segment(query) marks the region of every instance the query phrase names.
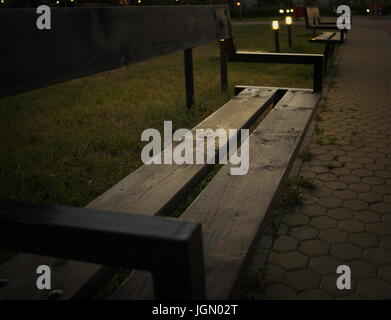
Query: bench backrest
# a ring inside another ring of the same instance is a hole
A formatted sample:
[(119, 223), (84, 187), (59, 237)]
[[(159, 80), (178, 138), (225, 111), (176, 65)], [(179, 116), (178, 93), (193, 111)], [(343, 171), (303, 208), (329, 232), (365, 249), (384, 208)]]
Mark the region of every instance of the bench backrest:
[(65, 9), (51, 9), (52, 30), (38, 30), (36, 23), (38, 16), (35, 9), (8, 9), (0, 11), (0, 32), (3, 45), (0, 54), (2, 65), (0, 69), (0, 78), (2, 82), (0, 89), (0, 98), (18, 93), (117, 68), (136, 62), (203, 45), (229, 37), (230, 31), (228, 20), (227, 7), (223, 5), (214, 6), (164, 6), (89, 8)]
[(309, 28), (313, 27), (315, 25), (319, 24), (320, 17), (319, 8), (317, 7), (305, 7), (305, 15), (304, 13), (306, 27)]

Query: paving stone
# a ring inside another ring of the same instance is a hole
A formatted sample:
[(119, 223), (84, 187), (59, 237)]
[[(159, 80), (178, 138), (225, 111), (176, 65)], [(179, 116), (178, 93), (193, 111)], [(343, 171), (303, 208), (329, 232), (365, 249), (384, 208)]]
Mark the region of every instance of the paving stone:
[(289, 227), (285, 224), (281, 223), (278, 229), (277, 234), (278, 236), (287, 235), (289, 231)]
[(283, 253), (277, 254), (277, 255), (275, 259), (275, 264), (287, 270), (294, 270), (301, 269), (305, 268), (308, 262), (308, 258), (304, 255), (298, 252), (294, 251), (294, 252)]
[(360, 193), (358, 196), (359, 199), (365, 201), (370, 204), (377, 202), (383, 201), (383, 195), (378, 193), (372, 192), (366, 192), (364, 193)]
[(390, 285), (385, 282), (378, 279), (371, 279), (360, 282), (358, 286), (358, 293), (363, 296), (369, 299), (370, 299), (378, 300), (391, 299), (391, 285)]
[(349, 184), (347, 188), (353, 191), (363, 193), (363, 192), (367, 192), (371, 190), (371, 186), (367, 184), (361, 183), (355, 183), (353, 184)]
[(316, 238), (318, 234), (318, 231), (315, 229), (311, 227), (307, 226), (302, 226), (298, 227), (295, 227), (291, 230), (290, 235), (298, 240), (307, 240)]
[(391, 214), (385, 214), (387, 215), (383, 215), (383, 222), (387, 223), (387, 224), (391, 225)]
[(361, 158), (357, 158), (356, 161), (360, 163), (365, 164), (373, 163), (374, 161), (374, 159), (373, 158), (363, 157)]
[(350, 243), (354, 244), (355, 245), (364, 249), (378, 246), (379, 242), (377, 237), (371, 234), (364, 232), (360, 233), (355, 233), (350, 236)]
[(314, 227), (319, 230), (323, 230), (332, 228), (336, 226), (337, 224), (337, 222), (333, 219), (330, 218), (326, 216), (321, 216), (323, 217), (318, 217), (314, 218), (310, 221), (310, 225)]
[(360, 177), (359, 177), (355, 175), (344, 175), (339, 178), (339, 180), (349, 184), (358, 183), (360, 182)]
[(327, 173), (328, 171), (328, 169), (322, 166), (313, 166), (315, 167), (311, 167), (309, 170), (314, 173), (318, 174)]
[(383, 214), (391, 213), (391, 203), (381, 202), (379, 203), (378, 203), (371, 205), (370, 209), (376, 212)]
[(375, 174), (375, 176), (385, 179), (391, 178), (391, 172), (389, 171), (376, 171)]
[(365, 224), (362, 223), (356, 220), (350, 219), (352, 220), (347, 220), (339, 222), (338, 224), (338, 228), (342, 230), (350, 233), (361, 232), (365, 230)]
[(362, 211), (358, 212), (355, 212), (354, 214), (354, 218), (365, 223), (369, 223), (381, 221), (382, 219), (380, 215), (376, 213), (374, 213), (370, 211)]
[(338, 208), (334, 209), (330, 209), (327, 214), (327, 216), (329, 216), (334, 219), (337, 220), (341, 221), (351, 219), (353, 216), (353, 212), (345, 208)]
[(356, 162), (348, 162), (345, 164), (346, 168), (353, 169), (359, 169), (363, 167), (364, 165), (362, 163)]
[(360, 258), (362, 251), (360, 248), (354, 245), (347, 243), (340, 243), (342, 244), (338, 244), (332, 245), (330, 253), (337, 258), (344, 261), (348, 261)]
[(292, 214), (289, 214), (285, 215), (283, 219), (284, 223), (288, 225), (289, 226), (297, 226), (304, 225), (308, 223), (309, 219), (308, 217), (302, 214), (296, 213)]
[(293, 290), (287, 286), (282, 284), (274, 284), (267, 286), (265, 290), (265, 295), (266, 295), (268, 299), (283, 300), (291, 300), (296, 298), (296, 294), (294, 290)]
[(307, 269), (304, 270), (292, 271), (286, 273), (284, 283), (288, 285), (298, 291), (301, 291), (313, 289), (317, 289), (319, 288), (320, 276), (314, 272), (311, 271)]
[(369, 177), (373, 175), (372, 171), (365, 169), (357, 169), (352, 171), (352, 175), (355, 175), (359, 177)]
[(364, 178), (363, 177), (362, 182), (369, 185), (380, 185), (384, 183), (384, 180), (380, 178), (376, 177), (366, 177), (368, 178)]
[(309, 263), (309, 269), (313, 270), (321, 275), (335, 274), (338, 266), (342, 264), (342, 262), (334, 257), (328, 255), (326, 256), (316, 257), (311, 259)]
[(360, 211), (364, 210), (368, 208), (368, 204), (361, 200), (355, 199), (353, 200), (348, 200), (344, 202), (344, 207), (345, 207), (353, 211)]
[(296, 250), (299, 242), (295, 239), (291, 237), (285, 235), (278, 237), (274, 242), (273, 246), (273, 250), (277, 252), (278, 253), (284, 253), (290, 251)]
[(321, 231), (319, 235), (319, 238), (331, 244), (342, 243), (347, 241), (348, 237), (348, 233), (344, 232), (335, 228), (334, 229), (330, 229)]
[(327, 188), (321, 187), (319, 187), (313, 191), (310, 192), (315, 196), (319, 198), (329, 197), (333, 195), (333, 191)]
[(332, 298), (321, 290), (308, 290), (298, 295), (297, 299), (300, 300), (332, 300)]
[(367, 225), (367, 232), (368, 232), (380, 237), (382, 236), (391, 235), (391, 226), (382, 222), (375, 222), (377, 223), (372, 223)]
[(330, 189), (333, 190), (342, 190), (346, 188), (347, 186), (347, 184), (342, 182), (336, 181), (330, 181), (332, 182), (327, 182), (325, 185), (325, 187)]
[(391, 186), (387, 185), (377, 185), (373, 187), (373, 191), (384, 195), (387, 195), (391, 194)]
[(382, 248), (376, 247), (378, 248), (373, 248), (364, 250), (363, 257), (364, 259), (373, 264), (380, 266), (380, 265), (389, 264), (391, 260), (391, 251), (384, 248)]
[(321, 174), (317, 176), (317, 179), (325, 182), (335, 181), (337, 180), (337, 176), (333, 174), (329, 173), (323, 173), (325, 174)]
[(334, 196), (342, 200), (351, 200), (356, 198), (357, 197), (357, 193), (349, 190), (339, 190), (334, 193)]
[(302, 213), (305, 214), (310, 217), (313, 217), (325, 215), (327, 211), (325, 208), (318, 205), (305, 205), (301, 210)]
[(357, 261), (352, 261), (345, 264), (350, 267), (351, 271), (351, 275), (353, 279), (354, 278), (360, 280), (364, 280), (377, 277), (376, 276), (376, 267), (375, 267), (367, 262), (360, 260), (355, 260)]
[(387, 249), (390, 249), (391, 251), (391, 236), (389, 236), (381, 238), (381, 246)]
[(386, 282), (391, 283), (391, 264), (389, 265), (383, 266), (379, 268), (378, 269), (378, 277), (383, 280), (388, 281)]
[(319, 240), (308, 240), (300, 243), (298, 250), (302, 253), (309, 257), (315, 257), (325, 255), (328, 253), (330, 247), (329, 244), (323, 241)]
[(341, 207), (343, 206), (343, 202), (341, 200), (331, 197), (327, 197), (319, 199), (319, 205), (329, 209), (334, 208)]

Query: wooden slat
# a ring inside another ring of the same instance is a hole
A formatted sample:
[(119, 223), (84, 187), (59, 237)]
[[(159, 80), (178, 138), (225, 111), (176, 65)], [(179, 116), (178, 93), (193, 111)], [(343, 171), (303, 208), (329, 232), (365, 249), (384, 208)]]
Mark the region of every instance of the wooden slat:
[[(175, 206), (181, 202), (188, 193), (208, 172), (209, 165), (155, 165), (147, 166), (143, 165), (112, 188), (90, 203), (87, 207), (105, 210), (124, 212), (147, 215), (157, 215), (168, 214)], [(0, 299), (47, 299), (46, 293), (36, 289), (35, 284), (36, 276), (35, 271), (38, 265), (45, 264), (52, 266), (53, 270), (52, 274), (54, 287), (62, 289), (64, 293), (60, 299), (67, 299), (84, 297), (91, 292), (91, 288), (95, 288), (100, 283), (98, 280), (107, 278), (107, 273), (102, 273), (102, 267), (98, 265), (75, 262), (23, 254), (19, 254), (0, 266), (0, 278), (7, 278), (10, 284), (0, 289)], [(239, 129), (249, 127), (256, 118), (274, 98), (277, 93), (276, 89), (254, 89), (245, 90), (203, 121), (195, 129), (205, 128)]]
[(37, 15), (34, 9), (12, 9), (0, 10), (0, 35), (2, 44), (0, 52), (1, 65), (0, 70), (0, 98), (6, 96), (113, 69), (135, 62), (210, 43), (210, 42), (229, 37), (228, 19), (225, 6), (169, 6), (82, 8), (52, 9), (52, 30), (38, 30), (36, 26)]
[(333, 32), (324, 32), (322, 33), (316, 37), (309, 40), (312, 42), (321, 42), (326, 41), (333, 37), (336, 34)]
[[(208, 299), (228, 299), (236, 293), (237, 286), (245, 272), (261, 229), (262, 223), (287, 175), (307, 129), (316, 106), (320, 98), (320, 94), (303, 91), (288, 91), (276, 106), (267, 116), (250, 137), (250, 168), (247, 175), (239, 176), (230, 176), (230, 166), (226, 165), (215, 177), (184, 213), (180, 219), (202, 222), (206, 260), (207, 294)], [(139, 279), (136, 272), (117, 291), (111, 298), (115, 299), (142, 298), (150, 298), (152, 294), (151, 289), (151, 284), (143, 273)], [(135, 284), (141, 291), (134, 293)], [(142, 286), (140, 279), (145, 282)]]

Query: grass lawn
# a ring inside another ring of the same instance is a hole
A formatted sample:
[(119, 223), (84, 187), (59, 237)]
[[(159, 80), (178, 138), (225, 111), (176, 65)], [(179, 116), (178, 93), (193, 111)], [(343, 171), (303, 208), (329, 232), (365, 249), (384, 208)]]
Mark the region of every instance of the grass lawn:
[[(173, 54), (112, 71), (72, 81), (0, 100), (0, 197), (32, 202), (65, 204), (82, 207), (141, 165), (140, 155), (143, 144), (139, 141), (142, 131), (147, 128), (162, 128), (163, 120), (172, 120), (175, 128), (191, 128), (230, 99), (235, 84), (302, 87), (312, 87), (312, 66), (233, 63), (229, 64), (229, 93), (221, 94), (219, 84), (220, 78), (218, 52), (218, 44), (211, 45), (195, 49), (194, 55), (196, 103), (194, 110), (186, 110), (185, 103), (183, 53)], [(274, 44), (273, 35), (268, 25), (235, 25), (234, 30), (238, 49), (273, 51)], [(324, 46), (307, 43), (312, 32), (301, 26), (293, 27), (294, 45), (292, 52), (321, 53)], [(281, 30), (281, 51), (287, 52), (286, 30)]]

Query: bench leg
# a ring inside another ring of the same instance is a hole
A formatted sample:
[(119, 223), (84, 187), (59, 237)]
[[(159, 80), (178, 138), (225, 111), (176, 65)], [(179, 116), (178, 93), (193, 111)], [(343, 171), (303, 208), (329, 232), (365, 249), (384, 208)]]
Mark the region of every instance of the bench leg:
[(227, 57), (225, 41), (221, 39), (220, 44), (220, 58), (221, 78), (221, 88), (222, 92), (226, 92), (227, 91), (228, 83), (227, 61)]
[(314, 64), (314, 69), (313, 84), (313, 88), (314, 92), (322, 92), (323, 84), (324, 65), (324, 61), (323, 56), (320, 60), (315, 63)]
[(185, 75), (186, 97), (187, 107), (191, 109), (194, 105), (194, 86), (193, 65), (193, 60), (192, 49), (190, 48), (184, 50), (184, 59)]
[(330, 43), (326, 43), (325, 45), (324, 54), (324, 68), (326, 72), (327, 70), (327, 68), (329, 56), (331, 53), (331, 47)]

